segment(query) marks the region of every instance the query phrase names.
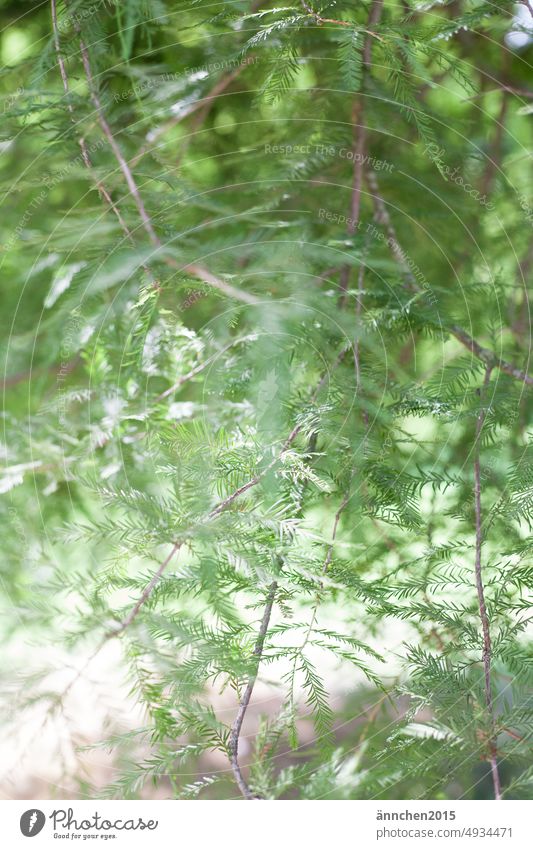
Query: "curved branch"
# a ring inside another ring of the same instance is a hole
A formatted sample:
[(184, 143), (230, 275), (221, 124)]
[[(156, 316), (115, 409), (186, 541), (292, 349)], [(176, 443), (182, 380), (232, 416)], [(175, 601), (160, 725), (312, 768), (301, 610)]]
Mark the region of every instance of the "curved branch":
[[(388, 236), (387, 243), (394, 258), (398, 263), (409, 282), (409, 287), (413, 290), (420, 293), (424, 290), (418, 285), (405, 259), (405, 255), (398, 241), (395, 230), (385, 203), (379, 192), (376, 175), (372, 172), (368, 171), (366, 175), (374, 204), (376, 221), (383, 226)], [(533, 378), (524, 371), (498, 356), (493, 352), (480, 344), (461, 327), (455, 324), (448, 327), (449, 332), (474, 355), (492, 369), (496, 368), (527, 385), (533, 386)]]
[(273, 606), (278, 585), (275, 580), (270, 586), (258, 634), (252, 655), (253, 669), (249, 676), (245, 690), (241, 699), (236, 717), (231, 727), (228, 746), (230, 762), (239, 789), (244, 797), (249, 800), (262, 798), (254, 795), (243, 776), (238, 757), (239, 741), (243, 723), (254, 689), (263, 652), (265, 639), (272, 613)]
[[(482, 405), (477, 417), (476, 428), (474, 458), (474, 491), (476, 536), (475, 541), (475, 575), (478, 604), (483, 636), (483, 656), (485, 699), (487, 712), (491, 733), (488, 741), (489, 755), (494, 791), (496, 800), (501, 800), (501, 785), (498, 767), (495, 734), (495, 720), (491, 676), (491, 665), (492, 649), (489, 620), (486, 605), (484, 589), (482, 563), (482, 545), (483, 539), (482, 524), (480, 446), (481, 433), (486, 416), (486, 409)], [(488, 366), (486, 370), (482, 391), (478, 390), (482, 404), (490, 378), (492, 367)]]

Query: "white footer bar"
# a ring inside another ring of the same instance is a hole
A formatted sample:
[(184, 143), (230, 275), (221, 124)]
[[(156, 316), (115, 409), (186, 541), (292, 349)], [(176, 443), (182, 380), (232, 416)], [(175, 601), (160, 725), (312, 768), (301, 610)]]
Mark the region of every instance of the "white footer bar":
[(45, 847), (67, 845), (130, 847), (183, 847), (187, 849), (309, 849), (367, 849), (371, 847), (409, 847), (413, 849), (436, 849), (440, 847), (461, 847), (533, 849), (533, 801), (478, 802), (408, 801), (381, 802), (369, 801), (293, 801), (281, 802), (259, 801), (22, 801), (0, 801), (0, 829), (3, 847)]

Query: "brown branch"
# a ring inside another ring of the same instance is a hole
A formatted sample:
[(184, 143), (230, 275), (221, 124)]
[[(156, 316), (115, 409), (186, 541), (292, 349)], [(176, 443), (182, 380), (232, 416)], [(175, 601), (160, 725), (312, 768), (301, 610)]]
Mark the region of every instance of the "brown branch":
[(523, 382), (528, 385), (533, 385), (533, 377), (524, 372), (505, 360), (499, 358), (490, 350), (482, 346), (465, 331), (457, 325), (452, 325), (449, 329), (456, 338), (476, 356), (488, 366), (492, 368), (496, 368), (514, 378)]
[[(361, 196), (364, 168), (364, 153), (366, 142), (366, 128), (363, 122), (364, 118), (364, 103), (361, 93), (354, 101), (352, 113), (353, 143), (352, 147), (353, 157), (353, 183), (350, 207), (350, 213), (347, 224), (347, 233), (349, 237), (353, 236), (359, 227), (360, 219)], [(345, 265), (342, 269), (340, 277), (340, 294), (339, 305), (345, 307), (351, 270), (350, 265)], [(374, 0), (371, 6), (368, 17), (368, 27), (379, 23), (383, 6), (383, 0)], [(365, 77), (365, 68), (370, 66), (372, 45), (370, 35), (366, 35), (363, 47), (363, 82)]]
[(261, 798), (254, 795), (242, 774), (238, 758), (239, 741), (243, 723), (253, 692), (257, 678), (260, 663), (262, 658), (265, 639), (272, 613), (273, 606), (278, 585), (275, 580), (269, 588), (262, 619), (252, 656), (253, 668), (248, 678), (247, 684), (239, 704), (237, 714), (231, 727), (228, 745), (230, 762), (238, 787), (244, 798), (249, 800)]
[(489, 196), (497, 171), (501, 171), (501, 162), (503, 141), (505, 126), (505, 120), (509, 102), (507, 94), (504, 90), (501, 96), (501, 101), (499, 113), (496, 119), (496, 129), (494, 139), (487, 154), (488, 160), (482, 178), (480, 188), (480, 192), (484, 195)]
[(212, 287), (229, 297), (250, 305), (256, 305), (260, 303), (260, 299), (248, 292), (237, 289), (213, 273), (201, 264), (195, 263), (180, 267), (178, 263), (171, 258), (163, 258), (167, 265), (174, 268), (179, 268)]
[[(319, 13), (315, 12), (309, 4), (305, 0), (301, 0), (303, 7), (308, 14), (316, 20), (319, 25), (328, 23), (339, 26), (348, 27), (361, 31), (374, 38), (383, 41), (381, 37), (371, 30), (359, 28), (356, 23), (340, 19), (324, 18)], [(377, 0), (377, 2), (382, 4), (383, 0)]]
[[(240, 702), (238, 712), (231, 729), (229, 742), (230, 762), (239, 788), (243, 796), (247, 799), (257, 799), (262, 798), (253, 794), (243, 777), (238, 758), (238, 745), (243, 722), (249, 705), (255, 684), (263, 651), (264, 641), (271, 616), (272, 608), (277, 588), (277, 582), (273, 582), (270, 587), (259, 633), (254, 650), (254, 655), (256, 659), (256, 666), (249, 678), (246, 689)], [(332, 540), (328, 548), (322, 571), (326, 573), (330, 563), (340, 517), (349, 500), (349, 493), (347, 493), (342, 502), (335, 516), (332, 534)], [(305, 648), (314, 624), (319, 601), (319, 594), (317, 593), (316, 601), (308, 631), (300, 651)], [(318, 387), (313, 397), (319, 392)], [(303, 500), (300, 496), (300, 505)]]
[[(370, 10), (367, 25), (370, 28), (379, 25), (383, 9), (384, 0), (373, 0)], [(383, 40), (381, 38), (371, 31), (371, 29), (366, 29), (367, 36), (363, 50), (363, 54), (364, 64), (368, 66), (371, 64), (371, 44), (370, 37), (375, 37), (379, 40)]]
[[(217, 97), (219, 97), (243, 71), (247, 65), (243, 64), (236, 68), (217, 82), (204, 98), (202, 98), (193, 104), (190, 108), (180, 115), (175, 117), (168, 121), (151, 134), (149, 143), (142, 146), (130, 162), (131, 167), (136, 166), (139, 161), (147, 154), (161, 136), (180, 123), (195, 113), (199, 113), (195, 119), (194, 124), (194, 131), (203, 123), (212, 107)], [(253, 58), (250, 57), (250, 64)]]
[[(424, 290), (417, 284), (414, 276), (410, 270), (405, 259), (405, 255), (398, 241), (395, 230), (385, 203), (379, 192), (376, 175), (372, 172), (366, 171), (366, 177), (372, 196), (375, 209), (375, 220), (384, 227), (387, 235), (387, 243), (393, 256), (401, 267), (409, 283), (409, 288), (416, 292), (420, 293)], [(479, 343), (458, 325), (454, 324), (447, 328), (452, 335), (486, 365), (492, 369), (496, 368), (514, 378), (528, 385), (533, 385), (533, 378), (525, 372), (507, 361), (499, 357), (493, 352)]]
[(76, 23), (76, 28), (80, 41), (80, 47), (82, 62), (89, 88), (90, 97), (95, 108), (97, 120), (111, 148), (124, 177), (136, 206), (144, 228), (154, 245), (160, 247), (161, 243), (153, 227), (151, 219), (146, 210), (137, 185), (130, 168), (113, 134), (105, 116), (95, 83), (86, 46), (82, 38), (79, 26)]
[(488, 742), (489, 748), (489, 757), (496, 801), (501, 799), (501, 786), (498, 768), (495, 735), (495, 721), (491, 677), (491, 658), (492, 652), (490, 628), (485, 599), (482, 569), (482, 544), (483, 540), (481, 494), (480, 444), (482, 430), (486, 416), (486, 411), (483, 405), (485, 400), (484, 396), (490, 379), (492, 369), (489, 365), (486, 369), (482, 391), (478, 390), (481, 403), (481, 407), (477, 418), (474, 454), (474, 485), (475, 519), (476, 536), (475, 541), (475, 576), (480, 618), (482, 627), (483, 639), (483, 659), (486, 708), (491, 732)]
[[(117, 143), (104, 113), (102, 104), (97, 92), (87, 48), (81, 37), (79, 26), (77, 26), (77, 32), (80, 39), (80, 47), (83, 65), (92, 101), (96, 110), (97, 119), (125, 178), (136, 205), (144, 227), (153, 245), (159, 248), (164, 247), (155, 231), (150, 217), (147, 212), (133, 174)], [(163, 262), (171, 268), (183, 271), (200, 280), (227, 296), (248, 304), (255, 304), (259, 302), (255, 296), (240, 291), (198, 263), (192, 263), (183, 267), (173, 258), (162, 256)], [(88, 150), (84, 138), (80, 138), (79, 142), (85, 164), (91, 173), (101, 196), (115, 213), (126, 236), (134, 244), (133, 237), (119, 210), (105, 187), (93, 172)], [(69, 96), (68, 76), (60, 49), (57, 16), (56, 0), (51, 0), (52, 16), (52, 24), (54, 32), (54, 41), (65, 95)], [(148, 273), (154, 286), (159, 286), (148, 266), (143, 264), (144, 270)], [(67, 99), (67, 107), (74, 124), (74, 113), (72, 104)]]
[[(263, 651), (265, 638), (271, 615), (278, 584), (274, 581), (270, 586), (259, 632), (253, 654), (255, 665), (253, 670), (248, 679), (247, 685), (240, 702), (237, 714), (230, 731), (229, 746), (230, 763), (239, 789), (244, 797), (249, 800), (261, 798), (253, 794), (242, 774), (238, 758), (238, 746), (242, 726), (253, 692)], [(214, 518), (233, 503), (239, 496), (257, 484), (277, 462), (279, 457), (273, 460), (265, 469), (217, 505), (209, 514), (208, 519)], [(349, 500), (347, 495), (336, 515), (333, 532), (333, 540), (327, 554), (323, 572), (327, 571), (340, 516)], [(301, 430), (302, 426), (296, 426), (291, 432), (284, 444), (279, 456), (289, 447)], [(311, 397), (311, 403), (315, 400), (324, 384), (328, 374), (326, 371), (317, 385)], [(344, 349), (337, 358), (332, 368), (336, 367), (342, 360), (346, 354), (348, 349)]]
[(127, 629), (137, 616), (143, 606), (149, 598), (156, 585), (159, 581), (170, 562), (183, 544), (182, 542), (175, 542), (171, 551), (155, 573), (129, 614), (125, 618), (116, 629), (112, 630), (106, 635), (106, 639), (110, 639), (120, 635), (123, 631)]
[[(76, 24), (76, 30), (80, 40), (80, 47), (82, 62), (90, 93), (91, 99), (95, 108), (98, 122), (108, 142), (127, 184), (138, 211), (144, 229), (155, 247), (162, 248), (162, 243), (154, 229), (151, 219), (147, 212), (138, 187), (132, 172), (114, 136), (110, 126), (106, 118), (93, 75), (87, 48), (81, 36), (80, 28)], [(171, 268), (186, 272), (199, 279), (221, 292), (227, 296), (248, 304), (255, 304), (259, 302), (257, 298), (230, 285), (198, 263), (189, 264), (183, 267), (172, 257), (163, 256), (162, 261)], [(121, 222), (126, 233), (131, 238), (129, 231), (125, 223)], [(64, 63), (59, 66), (64, 74)]]
[[(129, 239), (132, 240), (131, 234), (120, 212), (103, 183), (99, 179), (94, 172), (92, 163), (84, 136), (78, 137), (78, 143), (81, 149), (83, 161), (90, 172), (99, 193), (102, 198), (112, 210), (116, 216), (123, 230)], [(76, 126), (73, 104), (70, 101), (70, 93), (69, 82), (65, 64), (61, 51), (60, 44), (56, 0), (51, 0), (51, 10), (54, 44), (66, 99), (66, 103), (73, 125)]]
[[(171, 119), (151, 135), (150, 142), (142, 147), (131, 161), (130, 165), (135, 166), (150, 150), (159, 137), (194, 113), (200, 112), (193, 124), (193, 132), (204, 122), (216, 100), (242, 72), (248, 64), (252, 64), (255, 60), (255, 56), (251, 53), (245, 62), (220, 79), (208, 93), (205, 98), (201, 98), (182, 114)], [(256, 0), (251, 5), (250, 11), (252, 14), (262, 6), (262, 0)]]

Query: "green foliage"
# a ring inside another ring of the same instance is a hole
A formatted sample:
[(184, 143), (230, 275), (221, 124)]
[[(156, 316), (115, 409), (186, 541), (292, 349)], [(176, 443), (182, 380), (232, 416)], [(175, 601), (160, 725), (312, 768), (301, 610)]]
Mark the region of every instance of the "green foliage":
[[(130, 698), (143, 709), (143, 727), (123, 729), (108, 717), (108, 738), (97, 743), (113, 752), (118, 778), (97, 793), (136, 799), (156, 789), (177, 799), (237, 796), (232, 730), (248, 686), (253, 690), (244, 728), (251, 745), (237, 752), (252, 793), (265, 798), (477, 798), (493, 795), (489, 760), (496, 757), (506, 798), (531, 798), (532, 647), (531, 642), (533, 462), (531, 385), (496, 365), (500, 358), (527, 373), (530, 339), (527, 282), (531, 260), (524, 149), (530, 142), (529, 119), (518, 111), (531, 57), (504, 47), (511, 8), (468, 2), (456, 7), (385, 4), (381, 19), (369, 24), (369, 3), (283, 6), (142, 0), (60, 3), (58, 35), (69, 91), (65, 94), (48, 8), (28, 13), (29, 54), (3, 68), (1, 147), (4, 377), (2, 494), (4, 636), (12, 652), (27, 639), (94, 661), (106, 646), (119, 644)], [(54, 715), (68, 696), (53, 689), (53, 664), (35, 664), (17, 689), (16, 715), (37, 705)], [(492, 717), (484, 687), (486, 654), (475, 565), (479, 553), (491, 641)], [(485, 380), (486, 361), (460, 339), (463, 331), (492, 353), (495, 364)], [(4, 33), (18, 32), (16, 3), (2, 4)], [(478, 517), (474, 495), (477, 451), (482, 513)], [(79, 39), (86, 45), (91, 76), (83, 65)], [(488, 65), (502, 84), (487, 86)], [(350, 223), (359, 190), (359, 218)]]

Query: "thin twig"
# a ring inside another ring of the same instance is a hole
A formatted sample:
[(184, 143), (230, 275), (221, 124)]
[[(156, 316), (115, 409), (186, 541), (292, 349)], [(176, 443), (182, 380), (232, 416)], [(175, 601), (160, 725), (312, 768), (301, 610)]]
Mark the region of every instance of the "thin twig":
[(117, 628), (112, 630), (107, 634), (107, 638), (112, 638), (117, 636), (127, 629), (137, 616), (143, 606), (149, 598), (156, 585), (159, 581), (170, 562), (174, 556), (180, 549), (183, 543), (177, 541), (173, 546), (171, 551), (154, 574), (131, 611), (124, 619)]
[[(248, 66), (245, 64), (239, 66), (220, 79), (207, 94), (207, 95), (194, 103), (191, 107), (181, 114), (172, 118), (156, 130), (150, 134), (149, 143), (144, 144), (130, 162), (131, 167), (136, 166), (141, 159), (151, 150), (159, 138), (171, 129), (192, 115), (198, 113), (195, 119), (193, 130), (194, 131), (201, 125), (209, 113), (217, 97), (219, 97), (243, 71)], [(252, 61), (252, 57), (250, 57), (249, 65)]]
[(272, 613), (273, 606), (278, 585), (275, 580), (269, 588), (266, 602), (258, 634), (252, 656), (253, 667), (248, 678), (247, 684), (239, 704), (237, 714), (231, 727), (228, 745), (230, 763), (239, 789), (244, 797), (249, 800), (261, 798), (253, 794), (242, 773), (238, 758), (239, 741), (243, 723), (253, 692), (257, 678), (259, 667), (262, 657), (265, 639)]
[[(259, 483), (277, 463), (294, 441), (303, 428), (303, 423), (295, 426), (285, 441), (278, 455), (260, 472), (216, 505), (206, 518), (211, 519), (217, 517), (241, 495)], [(348, 346), (342, 350), (336, 359), (330, 370), (325, 372), (312, 393), (309, 403), (314, 403), (318, 395), (325, 383), (329, 375), (342, 361), (352, 346)]]
[(482, 570), (482, 544), (483, 540), (481, 494), (480, 444), (482, 430), (486, 416), (485, 401), (485, 394), (490, 378), (492, 369), (489, 365), (486, 369), (482, 392), (478, 390), (481, 406), (477, 419), (474, 454), (474, 489), (476, 537), (475, 542), (475, 576), (480, 618), (482, 627), (483, 639), (483, 661), (486, 708), (490, 726), (489, 751), (489, 757), (496, 801), (501, 799), (501, 786), (498, 768), (495, 735), (495, 721), (491, 677), (491, 659), (492, 651), (489, 620), (486, 606)]
[(363, 56), (364, 64), (368, 67), (371, 63), (371, 55), (372, 45), (370, 37), (374, 37), (381, 41), (382, 39), (373, 32), (371, 28), (377, 25), (379, 25), (383, 9), (383, 4), (384, 0), (374, 0), (371, 6), (367, 23), (367, 37), (365, 40), (363, 51)]
[(163, 257), (166, 264), (174, 268), (179, 268), (183, 271), (200, 280), (229, 297), (250, 305), (256, 305), (261, 302), (259, 298), (245, 291), (239, 290), (216, 275), (202, 265), (195, 263), (180, 267), (178, 263), (171, 258)]
[[(108, 142), (127, 184), (138, 211), (144, 229), (155, 248), (163, 248), (163, 244), (155, 231), (151, 218), (146, 209), (140, 192), (130, 167), (119, 146), (107, 121), (94, 78), (87, 48), (81, 36), (79, 25), (75, 25), (79, 39), (82, 62), (91, 97), (101, 129)], [(260, 301), (255, 297), (232, 286), (198, 263), (194, 263), (182, 266), (172, 257), (162, 255), (161, 260), (171, 268), (188, 273), (231, 298), (235, 299), (247, 304), (256, 304)], [(122, 220), (122, 227), (131, 239), (131, 234)], [(60, 68), (63, 77), (65, 71), (64, 65), (61, 61)], [(55, 0), (51, 0), (54, 4), (55, 11)]]
[[(372, 196), (375, 209), (375, 217), (377, 222), (383, 226), (388, 236), (387, 243), (393, 256), (400, 266), (408, 281), (411, 289), (419, 293), (424, 290), (419, 286), (406, 261), (404, 253), (398, 241), (395, 230), (385, 203), (379, 192), (376, 175), (372, 172), (366, 171), (366, 177)], [(481, 345), (462, 328), (455, 324), (447, 328), (452, 335), (486, 365), (492, 369), (496, 368), (514, 378), (528, 385), (533, 385), (533, 378), (525, 372), (507, 361), (499, 357), (492, 351)]]
[(449, 329), (456, 338), (476, 356), (488, 366), (492, 368), (497, 368), (508, 375), (529, 385), (533, 385), (533, 378), (522, 370), (517, 368), (512, 364), (502, 359), (500, 359), (490, 350), (482, 346), (465, 331), (457, 325), (452, 325)]
[(339, 19), (327, 18), (322, 17), (319, 13), (315, 12), (309, 4), (305, 0), (301, 0), (302, 5), (307, 13), (316, 20), (319, 25), (327, 23), (339, 26), (348, 27), (361, 31), (374, 38), (380, 41), (384, 40), (376, 33), (367, 29), (361, 29), (353, 22)]
[[(225, 76), (221, 77), (205, 97), (199, 100), (183, 113), (171, 119), (152, 133), (148, 144), (143, 145), (130, 163), (133, 167), (148, 153), (160, 136), (194, 113), (199, 112), (193, 123), (193, 133), (203, 123), (216, 100), (242, 72), (246, 67), (254, 62), (256, 58), (254, 54), (249, 54), (244, 62)], [(262, 6), (262, 0), (256, 0), (251, 5), (250, 13), (253, 13)], [(183, 147), (179, 154), (183, 156)]]
[[(91, 173), (99, 193), (102, 198), (112, 210), (116, 216), (123, 230), (129, 239), (132, 240), (132, 236), (120, 211), (112, 199), (111, 196), (102, 182), (94, 172), (92, 163), (84, 136), (79, 136), (78, 143), (81, 149), (82, 157), (85, 165)], [(68, 77), (64, 60), (61, 52), (57, 14), (57, 9), (56, 0), (51, 0), (51, 10), (54, 44), (66, 99), (67, 108), (74, 126), (76, 126), (73, 106), (70, 100), (70, 90)]]
[[(347, 224), (347, 234), (350, 238), (356, 233), (360, 223), (361, 195), (364, 170), (364, 153), (366, 142), (366, 127), (364, 123), (364, 104), (363, 95), (359, 94), (354, 100), (352, 114), (353, 143), (352, 147), (353, 157), (353, 183), (350, 206), (350, 213)], [(339, 303), (341, 307), (345, 306), (351, 270), (351, 266), (347, 264), (342, 269), (340, 277), (340, 298)], [(368, 17), (368, 26), (378, 24), (382, 13), (383, 0), (374, 0), (371, 6)], [(371, 64), (372, 41), (367, 33), (363, 47), (363, 84), (366, 76), (365, 71)]]
[[(325, 559), (322, 568), (322, 576), (326, 575), (330, 566), (341, 515), (345, 509), (351, 498), (349, 487), (335, 515), (333, 524), (331, 540), (328, 546)], [(304, 640), (299, 650), (300, 655), (305, 648), (308, 642), (317, 617), (318, 607), (320, 603), (320, 592), (323, 588), (323, 582), (320, 581), (318, 590), (312, 612), (311, 620)]]
[(121, 170), (136, 206), (144, 228), (154, 245), (160, 247), (161, 243), (153, 227), (151, 219), (146, 210), (137, 185), (130, 168), (113, 134), (105, 116), (95, 83), (88, 53), (85, 43), (82, 38), (79, 27), (76, 23), (76, 28), (80, 41), (80, 47), (82, 62), (87, 80), (91, 99), (95, 108), (97, 119)]
[(219, 357), (235, 346), (257, 339), (257, 334), (250, 334), (236, 339), (229, 343), (220, 350), (206, 359), (205, 361), (192, 369), (186, 374), (180, 377), (173, 385), (156, 397), (155, 402), (157, 403), (171, 395), (184, 384), (200, 373)]
[[(240, 702), (237, 715), (231, 727), (229, 742), (230, 763), (238, 786), (243, 796), (247, 799), (256, 799), (260, 797), (254, 795), (243, 777), (238, 758), (238, 745), (243, 722), (252, 696), (262, 655), (265, 637), (270, 620), (278, 582), (273, 582), (270, 587), (258, 636), (253, 653), (255, 664)], [(259, 474), (240, 487), (215, 507), (209, 515), (208, 519), (214, 518), (227, 508), (242, 494), (260, 482), (269, 470), (273, 468), (279, 457), (277, 457)], [(333, 540), (326, 557), (323, 571), (327, 571), (341, 513), (348, 501), (347, 496), (336, 514), (333, 532)], [(279, 456), (288, 449), (303, 427), (297, 425), (291, 432), (284, 444)], [(326, 372), (319, 381), (311, 397), (311, 403), (315, 401), (324, 384), (329, 372)], [(338, 356), (332, 368), (336, 367), (342, 360), (349, 349), (345, 348)]]
[[(81, 37), (79, 26), (77, 26), (77, 32), (80, 39), (80, 48), (85, 74), (99, 123), (124, 176), (136, 205), (144, 227), (153, 245), (158, 248), (163, 248), (162, 243), (154, 229), (151, 219), (147, 212), (136, 182), (131, 170), (116, 141), (103, 109), (102, 103), (98, 95), (87, 48)], [(260, 303), (256, 297), (246, 292), (242, 292), (198, 263), (181, 266), (173, 257), (163, 256), (162, 261), (171, 268), (187, 273), (229, 297), (247, 304)], [(100, 194), (117, 216), (123, 231), (131, 242), (135, 244), (131, 232), (106, 188), (93, 172), (92, 165), (85, 140), (80, 137), (79, 142), (82, 151), (84, 163), (90, 171)], [(60, 49), (57, 17), (56, 0), (51, 0), (52, 16), (52, 23), (54, 31), (54, 41), (65, 94), (69, 96), (68, 76)], [(155, 288), (159, 286), (148, 266), (143, 264), (144, 269), (149, 275)], [(67, 107), (74, 123), (73, 106), (67, 99)]]

